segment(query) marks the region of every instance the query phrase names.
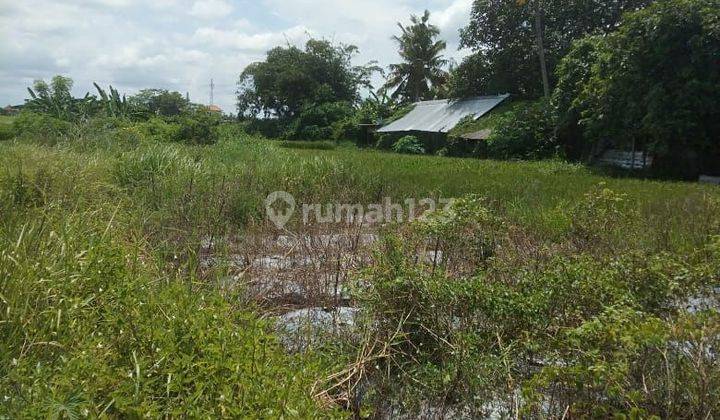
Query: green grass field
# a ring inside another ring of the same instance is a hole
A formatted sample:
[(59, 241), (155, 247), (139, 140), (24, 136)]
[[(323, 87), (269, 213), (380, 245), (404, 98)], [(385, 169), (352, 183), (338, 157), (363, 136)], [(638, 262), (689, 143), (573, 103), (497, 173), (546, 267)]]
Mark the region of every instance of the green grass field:
[[(122, 416), (319, 417), (348, 415), (318, 404), (312, 393), (314, 382), (336, 371), (356, 355), (320, 351), (294, 356), (282, 351), (268, 324), (253, 306), (246, 307), (198, 275), (198, 256), (203, 238), (237, 235), (264, 224), (263, 199), (272, 191), (288, 191), (301, 203), (380, 203), (385, 196), (400, 201), (409, 198), (479, 196), (492, 212), (525, 236), (543, 255), (570, 252), (610, 259), (640, 250), (647, 254), (688, 255), (706, 246), (712, 234), (719, 234), (720, 188), (698, 184), (604, 177), (583, 166), (559, 162), (503, 162), (402, 155), (344, 147), (328, 150), (300, 149), (239, 134), (227, 135), (216, 145), (204, 147), (137, 141), (128, 136), (78, 137), (48, 145), (32, 139), (0, 141), (0, 357), (0, 417), (68, 416), (72, 414)], [(583, 228), (598, 231), (603, 244), (567, 245), (577, 243), (577, 214), (588, 215)], [(524, 257), (522, 264), (533, 267), (535, 257)]]

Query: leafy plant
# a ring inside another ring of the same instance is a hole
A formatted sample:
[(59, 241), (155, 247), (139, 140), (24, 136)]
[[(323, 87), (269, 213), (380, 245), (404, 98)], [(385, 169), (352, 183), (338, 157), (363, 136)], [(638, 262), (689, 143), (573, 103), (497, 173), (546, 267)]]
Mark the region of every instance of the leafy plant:
[(71, 133), (74, 127), (72, 123), (56, 118), (46, 114), (24, 111), (17, 116), (13, 122), (13, 130), (18, 136), (32, 139), (36, 141), (55, 142)]
[(96, 103), (95, 98), (87, 94), (82, 98), (77, 99), (72, 96), (71, 91), (73, 84), (73, 79), (59, 75), (54, 77), (49, 85), (43, 80), (36, 80), (31, 88), (27, 88), (31, 98), (26, 104), (27, 110), (37, 113), (45, 114), (64, 121), (77, 121), (81, 119), (87, 118), (93, 115), (96, 107)]
[(180, 125), (179, 131), (177, 135), (177, 141), (190, 144), (207, 145), (216, 143), (219, 138), (218, 128), (221, 120), (220, 116), (206, 109), (200, 108), (187, 115), (179, 117), (174, 120)]
[(106, 116), (114, 118), (130, 118), (133, 114), (132, 109), (124, 94), (121, 98), (119, 92), (111, 86), (109, 88), (110, 94), (108, 95), (105, 90), (100, 87), (97, 83), (93, 83), (101, 99), (101, 104), (104, 109)]
[(543, 95), (542, 75), (538, 65), (537, 45), (538, 37), (536, 18), (541, 18), (541, 33), (551, 85), (555, 67), (570, 48), (573, 41), (595, 32), (604, 34), (613, 32), (624, 13), (634, 11), (651, 4), (654, 0), (600, 0), (576, 2), (569, 2), (562, 0), (498, 1), (476, 0), (472, 2), (472, 9), (469, 24), (461, 30), (461, 45), (474, 51), (454, 70), (453, 93), (460, 96), (473, 96), (503, 92), (512, 93), (524, 98), (535, 99)]
[(559, 153), (554, 135), (554, 121), (552, 110), (547, 102), (539, 101), (500, 116), (490, 138), (487, 142), (487, 152), (489, 157), (500, 159), (539, 159), (553, 157)]
[(410, 154), (425, 154), (425, 150), (421, 141), (417, 137), (410, 135), (401, 138), (392, 146), (392, 150), (397, 153)]
[(585, 153), (598, 154), (610, 147), (654, 153), (656, 169), (666, 174), (693, 179), (703, 171), (720, 172), (718, 165), (720, 149), (716, 140), (720, 131), (720, 100), (720, 72), (715, 59), (720, 41), (716, 23), (720, 19), (716, 0), (672, 0), (655, 3), (645, 9), (625, 15), (617, 31), (605, 37), (596, 37), (577, 43), (559, 69), (560, 84), (555, 95), (566, 136), (562, 141), (573, 144), (573, 134), (580, 132), (586, 142)]
[(402, 35), (392, 37), (399, 47), (399, 54), (403, 61), (397, 64), (391, 64), (389, 77), (385, 85), (386, 89), (395, 89), (390, 96), (394, 99), (412, 103), (419, 101), (432, 98), (432, 92), (445, 83), (447, 75), (443, 68), (447, 63), (441, 53), (447, 46), (445, 41), (436, 40), (440, 33), (439, 28), (429, 23), (430, 13), (426, 10), (422, 16), (411, 16), (411, 25), (407, 27), (398, 22)]

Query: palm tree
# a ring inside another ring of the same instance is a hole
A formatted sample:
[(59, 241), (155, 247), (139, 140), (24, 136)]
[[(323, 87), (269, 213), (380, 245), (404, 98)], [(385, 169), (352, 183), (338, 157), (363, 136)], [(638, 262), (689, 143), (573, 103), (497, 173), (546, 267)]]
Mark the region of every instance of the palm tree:
[(389, 68), (390, 72), (386, 87), (393, 90), (392, 99), (415, 102), (430, 98), (432, 90), (443, 84), (447, 78), (447, 73), (443, 68), (449, 62), (443, 57), (442, 52), (446, 47), (446, 41), (436, 40), (440, 33), (439, 27), (429, 24), (430, 13), (426, 10), (421, 18), (414, 15), (410, 17), (412, 25), (406, 27), (398, 23), (401, 32), (400, 36), (394, 36), (393, 40), (397, 42), (402, 62), (398, 64), (391, 64)]

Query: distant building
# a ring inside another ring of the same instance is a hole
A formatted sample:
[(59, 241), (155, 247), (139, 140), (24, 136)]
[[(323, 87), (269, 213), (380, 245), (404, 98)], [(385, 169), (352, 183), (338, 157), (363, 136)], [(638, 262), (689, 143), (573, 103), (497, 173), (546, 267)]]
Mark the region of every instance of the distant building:
[(466, 140), (488, 140), (491, 138), (493, 131), (492, 129), (484, 129), (479, 131), (463, 134), (462, 133), (459, 137)]
[(222, 109), (219, 106), (215, 105), (210, 105), (206, 108), (211, 112), (213, 112), (221, 114), (223, 113)]
[(3, 115), (15, 115), (19, 113), (20, 111), (20, 107), (18, 106), (14, 106), (8, 105), (0, 110), (0, 114)]

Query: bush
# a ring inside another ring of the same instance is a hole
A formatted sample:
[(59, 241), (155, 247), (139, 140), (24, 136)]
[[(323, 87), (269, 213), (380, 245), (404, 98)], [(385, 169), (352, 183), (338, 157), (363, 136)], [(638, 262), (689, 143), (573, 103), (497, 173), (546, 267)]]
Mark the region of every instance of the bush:
[(0, 123), (0, 141), (7, 140), (11, 139), (15, 137), (15, 132), (13, 128), (12, 124), (6, 124)]
[[(503, 261), (500, 257), (513, 245), (511, 237), (523, 235), (484, 205), (482, 200), (469, 198), (385, 238), (375, 256), (375, 265), (363, 273), (362, 299), (371, 317), (367, 324), (372, 332), (362, 349), (375, 348), (379, 352), (365, 356), (371, 365), (366, 372), (355, 365), (355, 371), (368, 373), (376, 387), (373, 403), (411, 408), (420, 402), (472, 413), (474, 418), (502, 412), (501, 417), (555, 418), (570, 413), (574, 416), (606, 417), (628, 415), (675, 417), (691, 412), (693, 417), (713, 416), (720, 412), (716, 397), (720, 383), (720, 361), (710, 349), (718, 345), (720, 318), (714, 310), (692, 314), (680, 309), (682, 303), (715, 285), (720, 266), (711, 245), (709, 254), (701, 250), (686, 254), (631, 252), (618, 255), (566, 254), (540, 259)], [(429, 244), (440, 250), (440, 263), (422, 258)], [(593, 201), (616, 203), (616, 199), (607, 193)]]
[(392, 146), (392, 150), (397, 153), (408, 154), (425, 154), (425, 149), (422, 142), (416, 137), (411, 135), (409, 135), (401, 138)]
[(484, 140), (473, 140), (461, 138), (462, 137), (449, 136), (447, 139), (447, 144), (441, 151), (441, 156), (456, 157), (466, 157), (483, 158), (487, 157), (487, 142)]
[(170, 121), (176, 122), (180, 126), (176, 141), (182, 142), (188, 144), (207, 145), (216, 143), (219, 138), (218, 128), (222, 118), (217, 114), (204, 109), (198, 109), (186, 115), (178, 117)]
[(391, 150), (393, 146), (402, 136), (395, 134), (380, 134), (377, 141), (375, 145), (378, 149), (387, 150)]
[(623, 243), (622, 239), (618, 240), (627, 234), (628, 222), (636, 220), (639, 216), (635, 208), (628, 200), (626, 195), (619, 194), (608, 188), (602, 183), (586, 194), (584, 198), (575, 205), (571, 212), (571, 220), (572, 232), (577, 241), (586, 244), (611, 246), (611, 244)]
[(154, 117), (145, 122), (139, 123), (136, 126), (139, 132), (146, 138), (157, 141), (162, 141), (166, 142), (177, 141), (181, 139), (181, 132), (182, 128), (179, 124), (166, 121), (164, 118)]
[(61, 138), (70, 135), (74, 127), (72, 123), (65, 121), (43, 114), (39, 114), (31, 112), (22, 112), (17, 116), (13, 122), (13, 131), (19, 136), (35, 140), (54, 142)]
[(276, 139), (281, 138), (287, 129), (287, 121), (282, 119), (274, 118), (253, 118), (242, 121), (241, 123), (248, 134), (255, 135), (260, 135), (266, 138)]
[(343, 121), (351, 121), (354, 112), (352, 106), (346, 102), (331, 102), (317, 105), (315, 104), (303, 106), (299, 114), (294, 118), (287, 131), (285, 137), (289, 139), (312, 140), (327, 140), (343, 133), (345, 128)]
[(551, 108), (547, 102), (540, 101), (521, 109), (509, 112), (501, 117), (490, 138), (487, 143), (487, 149), (489, 157), (499, 159), (541, 159), (555, 156), (558, 152), (556, 141), (554, 137), (554, 120)]

